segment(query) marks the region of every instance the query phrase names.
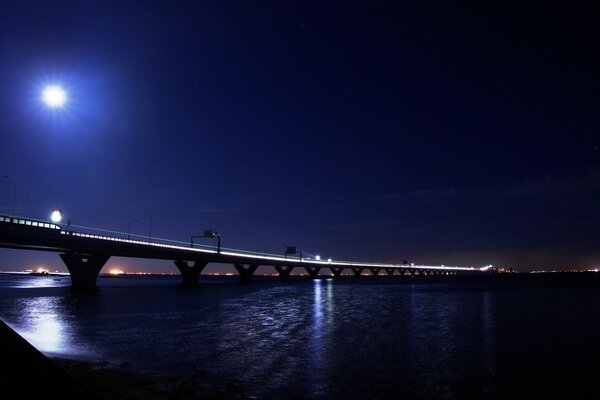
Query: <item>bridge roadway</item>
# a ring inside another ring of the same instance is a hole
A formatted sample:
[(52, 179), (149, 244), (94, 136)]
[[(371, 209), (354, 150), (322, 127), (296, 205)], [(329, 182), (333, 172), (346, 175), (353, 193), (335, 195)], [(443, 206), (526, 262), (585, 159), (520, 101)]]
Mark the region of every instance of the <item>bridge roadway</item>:
[(366, 270), (377, 276), (383, 270), (392, 276), (397, 270), (400, 275), (411, 274), (454, 274), (483, 272), (486, 268), (477, 268), (374, 263), (325, 260), (309, 260), (298, 257), (288, 257), (224, 248), (219, 250), (205, 246), (201, 248), (177, 244), (162, 243), (158, 238), (150, 242), (74, 231), (46, 221), (4, 216), (0, 216), (0, 247), (40, 251), (58, 252), (70, 273), (72, 288), (77, 289), (95, 289), (97, 278), (102, 268), (111, 256), (173, 260), (180, 272), (185, 285), (197, 285), (200, 274), (208, 263), (232, 264), (238, 272), (241, 282), (250, 282), (254, 273), (259, 266), (274, 266), (281, 280), (286, 280), (294, 268), (303, 267), (311, 278), (316, 278), (322, 268), (329, 268), (334, 277), (340, 277), (344, 269), (350, 269), (358, 277)]

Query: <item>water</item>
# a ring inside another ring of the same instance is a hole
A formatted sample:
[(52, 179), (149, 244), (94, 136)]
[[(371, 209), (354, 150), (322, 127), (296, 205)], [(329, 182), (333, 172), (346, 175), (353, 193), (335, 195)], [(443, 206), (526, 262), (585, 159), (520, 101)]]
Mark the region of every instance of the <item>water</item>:
[(439, 279), (386, 278), (298, 280), (283, 284), (267, 281), (242, 286), (231, 279), (214, 279), (192, 289), (179, 287), (179, 276), (99, 278), (97, 293), (84, 295), (72, 294), (68, 277), (0, 275), (0, 317), (46, 355), (130, 363), (138, 369), (167, 374), (189, 373), (194, 366), (239, 384), (250, 393), (278, 399), (378, 399), (397, 398), (420, 399), (539, 398), (560, 394), (575, 398), (600, 392), (594, 383), (600, 357), (598, 309), (600, 305), (599, 274), (573, 279), (528, 276), (480, 280), (455, 278), (450, 282)]

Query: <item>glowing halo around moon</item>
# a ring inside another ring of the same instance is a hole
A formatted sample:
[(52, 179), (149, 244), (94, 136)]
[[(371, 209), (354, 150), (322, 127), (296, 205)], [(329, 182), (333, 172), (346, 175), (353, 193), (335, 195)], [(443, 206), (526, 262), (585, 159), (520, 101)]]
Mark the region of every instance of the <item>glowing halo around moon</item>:
[(66, 104), (67, 100), (67, 94), (63, 88), (59, 85), (48, 85), (43, 89), (41, 98), (46, 105), (51, 108), (62, 108)]

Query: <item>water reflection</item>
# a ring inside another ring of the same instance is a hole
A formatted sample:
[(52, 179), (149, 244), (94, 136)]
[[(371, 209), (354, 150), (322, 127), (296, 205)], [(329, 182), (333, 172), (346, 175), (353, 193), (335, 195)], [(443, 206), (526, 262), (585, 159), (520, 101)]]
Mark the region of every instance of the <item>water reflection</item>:
[(89, 334), (81, 330), (81, 326), (87, 323), (81, 321), (83, 313), (77, 306), (77, 299), (65, 294), (57, 296), (49, 295), (18, 297), (6, 300), (3, 306), (2, 317), (5, 321), (14, 330), (38, 350), (48, 355), (54, 355), (91, 358), (96, 354), (89, 342)]
[(309, 369), (309, 381), (308, 381), (312, 388), (311, 392), (315, 391), (320, 392), (319, 387), (322, 385), (320, 381), (321, 374), (320, 374), (323, 362), (323, 309), (322, 286), (322, 279), (313, 279), (313, 290), (312, 319), (311, 330), (309, 334), (309, 354), (308, 354), (310, 362)]
[(333, 299), (333, 294), (334, 286), (333, 279), (315, 279), (313, 283), (312, 323), (310, 328), (309, 353), (309, 378), (307, 381), (309, 396), (314, 397), (320, 396), (327, 392), (329, 382), (330, 366), (336, 362), (330, 358), (336, 353), (335, 345), (334, 324), (335, 307)]
[[(495, 319), (491, 294), (485, 289), (481, 291), (444, 289), (444, 291), (434, 288), (419, 287), (412, 291), (410, 307), (410, 344), (416, 357), (412, 369), (421, 381), (412, 383), (428, 390), (428, 395), (435, 397), (444, 396), (448, 398), (477, 398), (493, 391), (493, 365), (494, 327)], [(461, 384), (469, 380), (469, 385)]]
[(493, 293), (487, 288), (483, 288), (481, 294), (481, 309), (482, 331), (482, 342), (484, 381), (483, 380), (484, 392), (488, 395), (494, 394), (494, 356), (493, 349), (496, 344), (495, 321), (493, 298), (492, 299)]
[(102, 352), (102, 359), (132, 362), (137, 367), (168, 373), (188, 373), (194, 364), (214, 376), (224, 376), (237, 382), (251, 384), (253, 392), (275, 398), (353, 399), (376, 398), (435, 398), (460, 399), (484, 397), (493, 390), (496, 349), (496, 298), (493, 292), (479, 288), (475, 290), (447, 286), (382, 284), (347, 280), (317, 279), (311, 281), (274, 285), (257, 285), (206, 286), (193, 290), (180, 290), (174, 287), (103, 287), (94, 296), (74, 296), (62, 288), (46, 289), (12, 289), (0, 294), (0, 315), (28, 340), (45, 353), (80, 353), (90, 356), (92, 348)]
[(2, 274), (1, 279), (0, 286), (8, 288), (40, 288), (63, 287), (70, 286), (71, 284), (70, 278), (68, 275), (62, 276), (39, 276), (14, 274)]
[(18, 324), (14, 327), (19, 334), (40, 351), (47, 353), (72, 353), (65, 336), (65, 327), (63, 315), (59, 312), (59, 298), (55, 297), (39, 297), (37, 298), (18, 299), (18, 306), (22, 314), (20, 320), (23, 324)]

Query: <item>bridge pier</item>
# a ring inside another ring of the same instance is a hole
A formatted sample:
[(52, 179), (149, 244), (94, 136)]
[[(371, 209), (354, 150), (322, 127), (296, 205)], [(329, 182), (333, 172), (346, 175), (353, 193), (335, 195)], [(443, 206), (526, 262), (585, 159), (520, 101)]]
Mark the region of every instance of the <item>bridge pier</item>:
[(339, 278), (341, 275), (344, 268), (342, 267), (330, 267), (331, 272), (335, 278)]
[(258, 264), (250, 264), (246, 265), (240, 264), (234, 264), (235, 269), (237, 270), (240, 276), (240, 282), (243, 283), (248, 283), (252, 281), (252, 278), (253, 274), (259, 266)]
[(370, 268), (370, 270), (373, 276), (378, 276), (380, 272), (381, 268)]
[(176, 260), (174, 263), (181, 273), (182, 278), (184, 286), (194, 286), (198, 284), (199, 278), (202, 271), (206, 266), (209, 262), (199, 261), (195, 261), (191, 267), (187, 261), (180, 260)]
[(305, 268), (306, 272), (308, 273), (311, 279), (316, 279), (321, 269), (321, 267), (312, 266), (308, 266), (306, 267)]
[(69, 271), (73, 290), (94, 290), (96, 287), (96, 282), (100, 271), (111, 256), (107, 254), (84, 254), (72, 252), (60, 253), (61, 258)]
[(396, 268), (386, 268), (386, 273), (387, 271), (388, 276), (390, 276), (394, 275), (395, 269)]
[(359, 277), (362, 273), (363, 270), (360, 268), (352, 268), (353, 274), (354, 272), (355, 277)]
[(279, 280), (282, 281), (287, 281), (291, 272), (294, 268), (293, 266), (275, 266), (275, 268), (279, 275)]

